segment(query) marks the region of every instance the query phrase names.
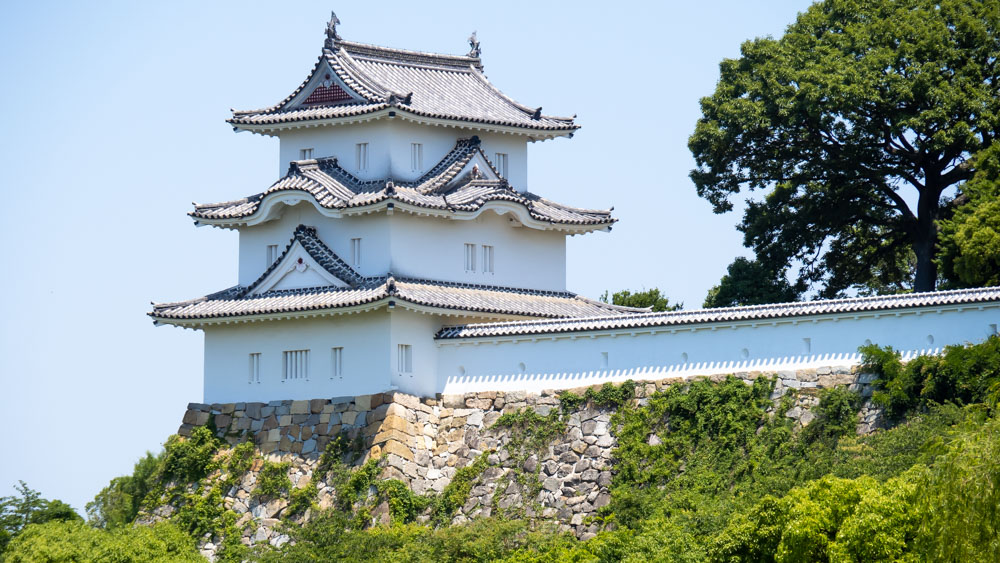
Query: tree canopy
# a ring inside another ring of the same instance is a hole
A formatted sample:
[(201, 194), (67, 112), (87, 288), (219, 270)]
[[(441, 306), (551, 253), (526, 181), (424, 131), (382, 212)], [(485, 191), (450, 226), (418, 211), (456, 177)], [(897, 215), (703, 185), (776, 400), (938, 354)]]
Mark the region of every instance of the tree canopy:
[(964, 287), (993, 286), (1000, 285), (1000, 144), (996, 144), (979, 154), (976, 159), (976, 174), (963, 186), (961, 200), (965, 202), (956, 208), (953, 216), (941, 221), (939, 262), (942, 276), (951, 286)]
[(609, 302), (609, 296), (607, 290), (601, 297), (601, 301), (615, 305), (639, 308), (651, 308), (652, 312), (673, 311), (679, 310), (683, 308), (683, 303), (677, 303), (671, 304), (669, 299), (657, 288), (652, 289), (634, 292), (627, 290), (618, 291), (612, 295)]
[(710, 289), (702, 306), (709, 308), (754, 305), (794, 301), (798, 299), (798, 293), (786, 279), (784, 272), (773, 272), (758, 262), (738, 257), (727, 267), (727, 274), (722, 277), (719, 284)]
[(938, 276), (935, 254), (939, 218), (947, 212), (950, 191), (973, 176), (972, 156), (991, 145), (1000, 133), (1000, 99), (997, 95), (1000, 46), (1000, 0), (828, 0), (816, 3), (799, 16), (780, 39), (761, 38), (743, 43), (740, 58), (723, 60), (716, 92), (700, 101), (703, 115), (688, 143), (698, 166), (690, 173), (700, 195), (709, 201), (717, 214), (733, 210), (733, 196), (755, 190), (766, 190), (766, 196), (749, 201), (739, 228), (760, 262), (775, 271), (800, 263), (799, 279), (829, 298), (850, 289), (866, 292), (889, 292), (912, 288), (919, 291), (933, 290)]

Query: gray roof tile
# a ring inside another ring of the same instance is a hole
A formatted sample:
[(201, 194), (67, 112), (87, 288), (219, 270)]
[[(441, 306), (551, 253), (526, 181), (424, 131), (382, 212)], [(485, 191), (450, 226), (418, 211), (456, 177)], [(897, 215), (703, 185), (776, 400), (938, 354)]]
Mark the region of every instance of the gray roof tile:
[(844, 314), (883, 311), (895, 311), (912, 308), (983, 303), (1000, 301), (1000, 287), (987, 288), (802, 302), (672, 312), (648, 313), (551, 320), (520, 321), (473, 324), (443, 328), (435, 337), (439, 339), (451, 339), (529, 335), (624, 329), (640, 329), (698, 324), (761, 320), (829, 314)]
[(228, 319), (260, 315), (332, 310), (366, 304), (389, 298), (421, 306), (493, 315), (536, 317), (550, 318), (632, 314), (642, 310), (611, 305), (590, 300), (568, 292), (555, 292), (391, 277), (392, 275), (379, 278), (367, 278), (360, 287), (348, 288), (323, 287), (298, 290), (279, 290), (248, 296), (247, 288), (235, 287), (204, 297), (184, 302), (157, 304), (149, 315), (158, 321)]
[[(539, 221), (567, 225), (610, 225), (615, 222), (610, 211), (581, 209), (563, 205), (530, 193), (513, 190), (506, 181), (458, 176), (475, 155), (479, 154), (484, 162), (490, 162), (481, 149), (478, 137), (458, 141), (454, 149), (419, 179), (413, 182), (386, 180), (362, 181), (343, 169), (335, 158), (329, 158), (292, 162), (286, 175), (260, 194), (229, 202), (196, 205), (190, 215), (196, 219), (241, 221), (255, 214), (263, 197), (273, 193), (295, 190), (311, 194), (320, 206), (329, 209), (357, 208), (392, 200), (418, 207), (449, 211), (475, 212), (490, 201), (507, 201), (523, 205), (531, 217)], [(496, 170), (491, 170), (493, 177), (500, 177)]]
[(480, 59), (476, 57), (445, 55), (402, 50), (338, 40), (330, 48), (324, 50), (310, 76), (326, 61), (341, 80), (363, 99), (327, 105), (291, 105), (295, 99), (309, 83), (309, 78), (283, 101), (268, 108), (246, 111), (235, 111), (229, 122), (237, 127), (353, 117), (392, 108), (419, 116), (552, 132), (572, 131), (578, 128), (571, 118), (542, 115), (539, 108), (526, 107), (500, 92), (484, 75)]

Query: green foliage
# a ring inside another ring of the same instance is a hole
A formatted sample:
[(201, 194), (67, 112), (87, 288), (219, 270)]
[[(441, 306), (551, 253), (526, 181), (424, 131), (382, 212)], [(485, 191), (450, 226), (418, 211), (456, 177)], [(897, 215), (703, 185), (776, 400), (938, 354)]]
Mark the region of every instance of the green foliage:
[(710, 289), (703, 304), (707, 308), (731, 307), (797, 301), (800, 293), (788, 283), (784, 269), (777, 272), (757, 262), (739, 256), (728, 266), (727, 271), (718, 284)]
[(943, 436), (936, 437), (934, 445), (940, 452), (932, 464), (915, 479), (923, 494), (918, 498), (917, 508), (925, 517), (921, 523), (921, 546), (926, 558), (944, 561), (1000, 561), (1000, 541), (997, 534), (1000, 529), (1000, 419), (994, 418), (985, 422), (961, 425), (950, 443), (946, 443)]
[(615, 385), (609, 382), (604, 384), (597, 390), (593, 387), (588, 387), (582, 396), (567, 390), (559, 392), (558, 396), (560, 400), (561, 408), (564, 413), (574, 411), (586, 403), (605, 408), (620, 408), (635, 397), (636, 382), (628, 380), (619, 385)]
[(204, 561), (196, 549), (193, 539), (173, 524), (164, 522), (149, 526), (122, 526), (107, 530), (89, 527), (80, 519), (66, 522), (53, 521), (43, 524), (31, 524), (12, 542), (7, 551), (3, 553), (3, 560), (9, 563), (50, 563), (74, 561), (97, 561), (105, 563), (126, 563), (143, 562), (164, 563)]
[(472, 463), (457, 470), (451, 481), (433, 502), (431, 516), (433, 522), (438, 525), (449, 523), (454, 512), (466, 502), (469, 494), (475, 482), (487, 467), (487, 460), (488, 452), (484, 452)]
[(0, 553), (2, 553), (9, 542), (20, 534), (25, 527), (31, 524), (43, 524), (49, 522), (67, 522), (82, 521), (81, 517), (67, 504), (59, 500), (47, 500), (41, 497), (40, 493), (32, 489), (22, 480), (16, 487), (19, 496), (8, 496), (0, 497)]
[(817, 418), (807, 427), (803, 431), (803, 439), (808, 442), (825, 441), (830, 442), (835, 445), (838, 439), (855, 431), (857, 424), (857, 415), (861, 401), (859, 396), (843, 387), (821, 390), (819, 404), (812, 410)]
[(114, 479), (96, 495), (94, 500), (86, 504), (88, 521), (91, 525), (103, 528), (113, 528), (127, 525), (134, 521), (147, 495), (157, 487), (159, 468), (163, 460), (163, 454), (156, 456), (148, 452), (134, 466), (132, 475), (118, 477)]
[(291, 465), (290, 462), (276, 463), (265, 460), (258, 474), (254, 493), (263, 497), (277, 498), (283, 494), (287, 494), (292, 488), (292, 484), (288, 474)]
[(974, 163), (975, 175), (961, 187), (962, 194), (952, 203), (959, 203), (952, 216), (944, 219), (940, 223), (938, 263), (942, 274), (951, 287), (975, 287), (1000, 285), (1000, 144), (995, 144), (977, 154)]
[(215, 455), (222, 443), (216, 438), (208, 427), (198, 426), (193, 429), (190, 437), (186, 438), (175, 435), (171, 436), (164, 445), (163, 459), (160, 464), (158, 477), (161, 482), (178, 481), (186, 483), (195, 482), (205, 477), (213, 467), (213, 460)]
[(683, 309), (683, 303), (679, 303), (671, 304), (668, 298), (662, 294), (658, 288), (653, 288), (648, 290), (633, 292), (629, 290), (624, 290), (614, 293), (609, 300), (608, 291), (604, 292), (600, 299), (602, 302), (611, 303), (615, 305), (638, 308), (650, 308), (652, 312), (675, 311)]
[(183, 503), (178, 510), (175, 519), (178, 525), (194, 537), (200, 537), (205, 534), (214, 534), (219, 532), (223, 526), (222, 519), (226, 511), (223, 505), (222, 493), (221, 488), (217, 485), (208, 489), (207, 494), (183, 494)]
[(968, 158), (991, 145), (1000, 127), (1000, 96), (996, 96), (995, 61), (1000, 53), (996, 2), (968, 0), (823, 0), (803, 11), (779, 39), (764, 37), (743, 43), (740, 58), (723, 60), (715, 93), (701, 100), (702, 115), (688, 143), (698, 167), (690, 173), (700, 196), (708, 200), (718, 214), (733, 210), (733, 197), (745, 191), (766, 190), (766, 197), (749, 201), (740, 228), (760, 262), (773, 271), (801, 262), (799, 282), (818, 286), (822, 296), (832, 296), (853, 288), (866, 292), (891, 292), (912, 287), (919, 291), (934, 290), (936, 221), (946, 203), (941, 194), (973, 176)]
[(897, 420), (913, 409), (924, 409), (935, 403), (953, 402), (959, 404), (979, 403), (987, 401), (1000, 381), (1000, 338), (993, 336), (979, 344), (948, 346), (941, 356), (920, 356), (903, 365), (898, 353), (888, 346), (883, 348), (873, 345), (860, 348), (864, 369), (879, 376), (875, 383), (880, 388), (873, 394), (873, 401), (885, 408), (886, 415)]
[(376, 486), (378, 498), (386, 500), (389, 506), (392, 522), (404, 524), (413, 522), (419, 514), (423, 512), (434, 501), (430, 496), (415, 495), (405, 483), (396, 479), (377, 481)]

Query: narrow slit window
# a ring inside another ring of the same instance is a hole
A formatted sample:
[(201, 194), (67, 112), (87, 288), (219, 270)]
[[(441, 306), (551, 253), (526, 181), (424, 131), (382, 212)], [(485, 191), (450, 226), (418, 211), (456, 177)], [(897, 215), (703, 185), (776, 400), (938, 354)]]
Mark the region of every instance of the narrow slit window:
[(299, 150), (299, 160), (311, 160), (313, 157), (313, 148), (304, 148)]
[(361, 238), (351, 238), (351, 265), (356, 268), (361, 266)]
[(309, 350), (292, 350), (283, 352), (283, 381), (294, 380), (308, 380)]
[(269, 266), (273, 264), (277, 259), (279, 255), (278, 252), (278, 245), (267, 245), (266, 252), (266, 265)]
[(260, 383), (260, 353), (251, 353), (249, 356), (249, 374), (248, 383)]
[(805, 354), (810, 354), (812, 349), (811, 344), (811, 338), (802, 338), (802, 354), (807, 355)]
[(412, 373), (412, 345), (406, 344), (398, 344), (398, 369), (399, 373), (404, 374)]
[(601, 352), (601, 367), (605, 368), (609, 367), (609, 353), (605, 351), (606, 352)]
[(482, 245), (482, 258), (483, 256), (482, 269), (483, 273), (492, 274), (494, 273), (494, 247), (490, 245)]
[(338, 379), (343, 377), (343, 347), (333, 347), (331, 354), (331, 366), (332, 364), (331, 378), (335, 378)]
[(476, 244), (466, 243), (465, 246), (465, 268), (466, 272), (476, 272)]
[(358, 143), (356, 146), (356, 168), (360, 171), (367, 171), (369, 163), (369, 143)]
[(495, 165), (500, 176), (504, 178), (508, 178), (508, 154), (504, 153), (495, 153)]
[(423, 169), (423, 152), (421, 143), (411, 143), (411, 171), (416, 172), (421, 172)]

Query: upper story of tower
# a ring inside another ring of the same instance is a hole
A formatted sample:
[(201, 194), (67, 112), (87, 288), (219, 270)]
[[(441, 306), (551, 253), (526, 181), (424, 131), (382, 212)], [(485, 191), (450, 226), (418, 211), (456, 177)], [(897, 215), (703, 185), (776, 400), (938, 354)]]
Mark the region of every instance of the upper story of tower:
[(343, 169), (362, 181), (392, 178), (401, 181), (417, 181), (450, 152), (459, 138), (478, 137), (483, 151), (500, 175), (518, 192), (527, 192), (527, 143), (570, 135), (578, 128), (573, 118), (544, 115), (541, 107), (532, 108), (516, 102), (491, 84), (483, 72), (479, 42), (472, 34), (469, 53), (462, 56), (426, 53), (367, 45), (343, 40), (336, 31), (339, 21), (334, 15), (327, 27), (324, 48), (308, 77), (287, 98), (270, 107), (247, 111), (234, 111), (229, 121), (236, 130), (276, 136), (280, 139), (280, 172), (284, 172), (293, 161), (335, 157)]

